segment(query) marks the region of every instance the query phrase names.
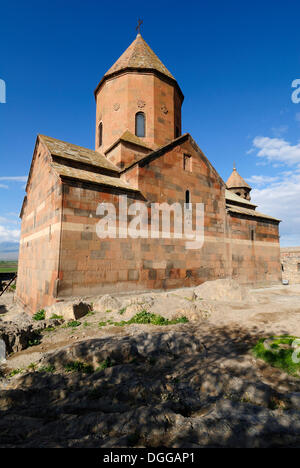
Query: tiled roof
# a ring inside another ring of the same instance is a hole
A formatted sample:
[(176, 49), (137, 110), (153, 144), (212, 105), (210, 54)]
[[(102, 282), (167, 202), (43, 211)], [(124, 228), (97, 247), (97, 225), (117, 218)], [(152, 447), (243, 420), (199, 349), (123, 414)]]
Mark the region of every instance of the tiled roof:
[(227, 207), (227, 211), (234, 213), (242, 214), (245, 215), (253, 217), (266, 219), (275, 221), (280, 222), (280, 220), (275, 218), (268, 215), (263, 214), (252, 209), (239, 206), (231, 205), (226, 205)]
[(258, 206), (243, 198), (239, 196), (227, 189), (226, 189), (225, 193), (226, 201), (231, 202), (234, 204), (246, 205), (246, 206), (255, 208)]
[(81, 181), (93, 183), (99, 185), (107, 186), (126, 190), (128, 191), (139, 192), (139, 190), (131, 186), (123, 180), (117, 177), (111, 177), (106, 175), (84, 170), (71, 167), (56, 162), (52, 162), (51, 165), (52, 167), (59, 176), (68, 178), (72, 179), (76, 179)]
[(226, 184), (228, 188), (247, 188), (251, 189), (251, 188), (239, 174), (236, 169), (237, 168), (234, 168), (232, 173), (229, 178)]
[(52, 156), (58, 156), (69, 160), (76, 161), (100, 168), (102, 168), (108, 171), (119, 173), (119, 169), (112, 163), (103, 155), (99, 153), (92, 150), (69, 143), (43, 135), (39, 135), (40, 140), (45, 144), (50, 152)]
[(107, 72), (104, 76), (108, 76), (112, 74), (121, 70), (129, 68), (140, 69), (151, 69), (156, 70), (162, 73), (170, 78), (175, 79), (172, 75), (149, 46), (144, 40), (139, 33), (136, 38), (109, 70)]
[(119, 139), (110, 146), (105, 152), (105, 154), (107, 153), (121, 141), (122, 141), (134, 144), (138, 146), (140, 146), (151, 151), (154, 149), (150, 147), (150, 146), (144, 143), (142, 139), (133, 134), (128, 130), (126, 130)]

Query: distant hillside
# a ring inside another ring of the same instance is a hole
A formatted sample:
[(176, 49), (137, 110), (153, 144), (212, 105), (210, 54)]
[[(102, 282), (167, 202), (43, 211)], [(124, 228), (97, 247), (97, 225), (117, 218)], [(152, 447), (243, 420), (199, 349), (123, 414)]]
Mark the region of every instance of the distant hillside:
[(19, 243), (17, 242), (0, 242), (0, 260), (17, 260), (18, 258), (19, 247)]

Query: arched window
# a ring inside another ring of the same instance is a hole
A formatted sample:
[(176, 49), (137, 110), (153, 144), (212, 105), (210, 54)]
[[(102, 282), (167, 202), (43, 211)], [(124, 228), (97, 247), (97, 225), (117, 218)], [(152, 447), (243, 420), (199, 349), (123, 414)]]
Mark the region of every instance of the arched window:
[(142, 112), (137, 112), (135, 118), (135, 132), (136, 136), (141, 137), (145, 137), (145, 114)]
[(98, 128), (98, 146), (102, 146), (103, 129), (103, 125), (102, 122), (100, 122)]

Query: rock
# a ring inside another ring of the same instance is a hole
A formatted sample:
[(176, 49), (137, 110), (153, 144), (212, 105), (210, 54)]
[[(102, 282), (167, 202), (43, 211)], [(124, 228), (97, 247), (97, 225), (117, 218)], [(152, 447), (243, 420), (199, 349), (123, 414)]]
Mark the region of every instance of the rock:
[(119, 311), (121, 308), (121, 304), (118, 299), (115, 298), (107, 294), (97, 299), (93, 304), (93, 308), (95, 311), (104, 312), (110, 311), (113, 312)]
[(237, 281), (230, 279), (218, 279), (220, 280), (208, 281), (202, 284), (194, 289), (194, 299), (201, 299), (216, 301), (235, 301), (240, 302), (249, 299), (249, 290), (245, 287), (240, 285)]
[(50, 319), (54, 313), (56, 316), (62, 316), (64, 320), (77, 320), (83, 317), (92, 310), (91, 304), (84, 302), (80, 300), (75, 301), (77, 302), (72, 301), (68, 301), (58, 302), (50, 306), (45, 308), (46, 318)]
[(6, 360), (6, 345), (3, 339), (0, 339), (0, 364), (4, 363)]

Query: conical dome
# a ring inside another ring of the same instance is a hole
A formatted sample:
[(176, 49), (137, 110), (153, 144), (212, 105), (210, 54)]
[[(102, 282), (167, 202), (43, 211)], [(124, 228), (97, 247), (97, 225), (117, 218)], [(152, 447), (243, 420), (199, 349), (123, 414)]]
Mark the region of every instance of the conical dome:
[(145, 41), (139, 33), (136, 38), (115, 63), (107, 72), (104, 76), (108, 76), (122, 70), (130, 68), (137, 69), (142, 69), (155, 70), (163, 74), (164, 74), (170, 78), (175, 79), (172, 75)]
[(246, 188), (251, 189), (251, 188), (246, 182), (239, 174), (236, 169), (236, 167), (234, 167), (232, 173), (227, 181), (226, 186), (227, 184), (228, 189), (242, 188)]
[(105, 74), (96, 88), (95, 93), (96, 94), (99, 88), (106, 79), (110, 77), (126, 71), (136, 71), (138, 72), (144, 70), (156, 73), (160, 75), (164, 75), (167, 79), (172, 80), (178, 89), (183, 99), (183, 95), (177, 82), (174, 77), (161, 61), (142, 37), (140, 33), (138, 33), (136, 38), (124, 52), (120, 57)]

